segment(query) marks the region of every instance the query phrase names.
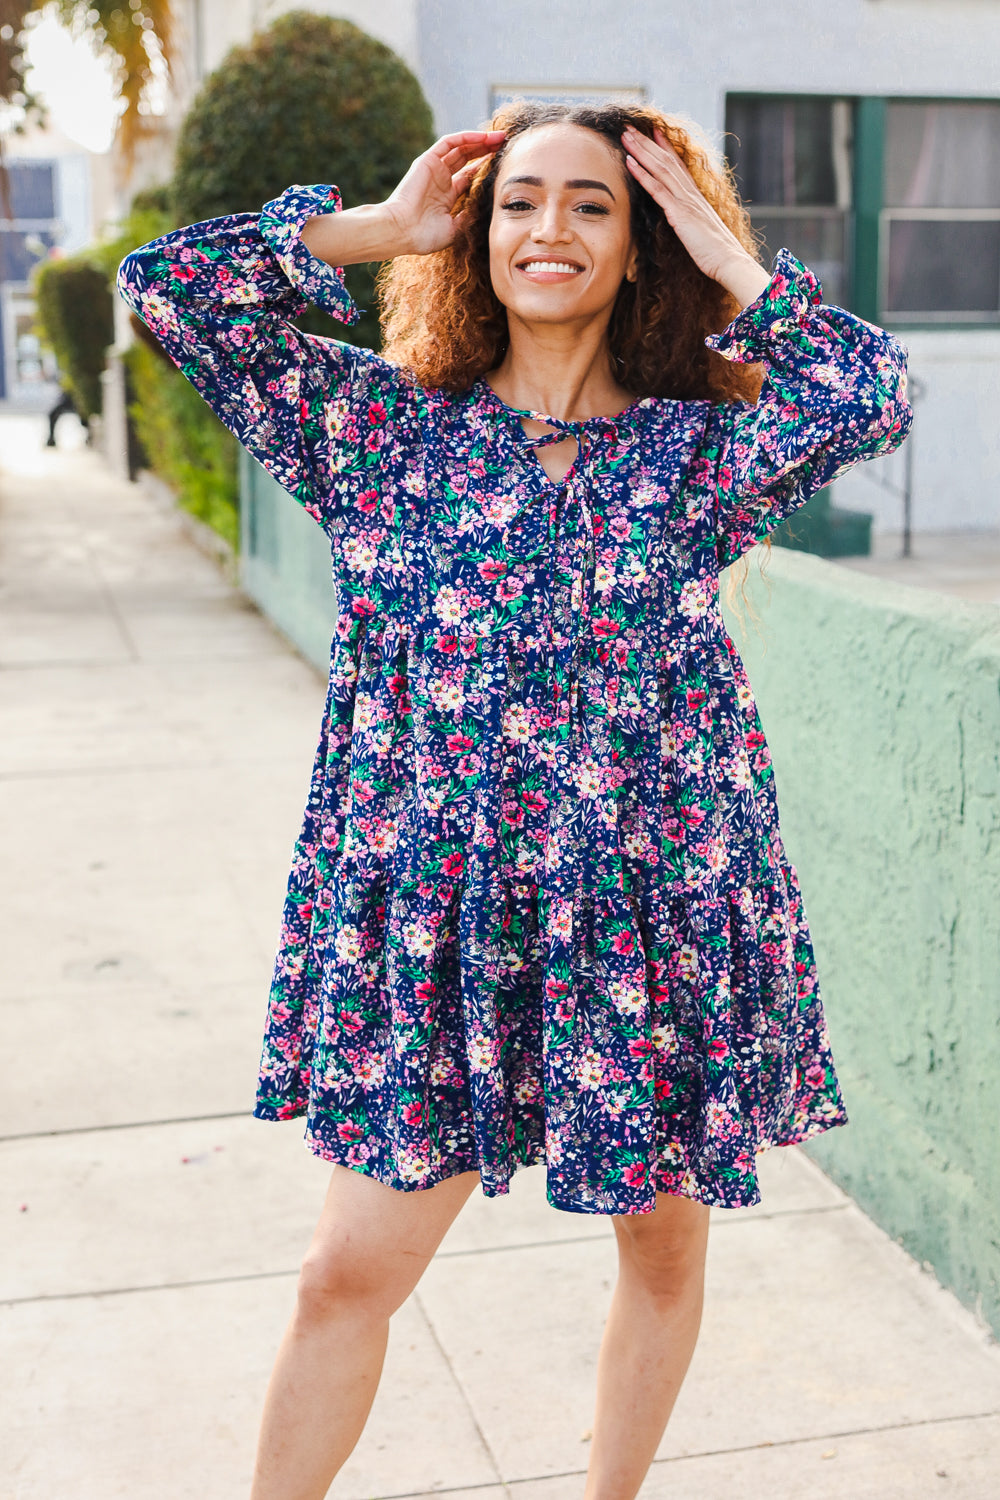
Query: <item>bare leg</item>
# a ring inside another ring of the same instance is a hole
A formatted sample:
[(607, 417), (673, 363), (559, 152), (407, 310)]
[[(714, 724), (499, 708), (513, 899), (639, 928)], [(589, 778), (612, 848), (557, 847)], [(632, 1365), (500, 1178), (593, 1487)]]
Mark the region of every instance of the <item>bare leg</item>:
[(694, 1350), (701, 1320), (709, 1209), (689, 1199), (658, 1194), (656, 1211), (648, 1215), (616, 1216), (613, 1220), (619, 1247), (619, 1275), (601, 1346), (597, 1379), (597, 1405), (585, 1500), (634, 1500), (657, 1449)]
[(390, 1317), (412, 1291), (451, 1223), (479, 1181), (478, 1173), (465, 1173), (425, 1190), (400, 1192), (348, 1168), (336, 1167), (313, 1239), (302, 1266), (294, 1315), (282, 1341), (266, 1395), (251, 1500), (323, 1500), (332, 1480), (358, 1441), (375, 1395), (385, 1353)]

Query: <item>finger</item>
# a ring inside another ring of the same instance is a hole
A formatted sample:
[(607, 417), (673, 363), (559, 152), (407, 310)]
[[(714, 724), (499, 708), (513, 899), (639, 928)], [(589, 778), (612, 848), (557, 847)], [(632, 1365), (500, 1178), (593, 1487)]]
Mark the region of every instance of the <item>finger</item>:
[(453, 172), (465, 166), (471, 159), (478, 162), (491, 152), (484, 152), (481, 144), (473, 150), (457, 148), (451, 151), (441, 159), (446, 167)]
[[(654, 127), (655, 144), (650, 153), (651, 158), (656, 160), (666, 173), (672, 173), (678, 182), (682, 182), (695, 191), (700, 192), (694, 178), (680, 153), (672, 144), (667, 136), (658, 127)], [(652, 145), (647, 141), (647, 146)]]
[(456, 199), (468, 190), (476, 174), (479, 163), (475, 162), (469, 166), (452, 175), (452, 189)]
[(430, 153), (440, 157), (444, 157), (455, 151), (464, 152), (467, 156), (474, 151), (481, 155), (486, 151), (494, 150), (502, 143), (506, 133), (500, 130), (495, 131), (469, 131), (443, 136), (429, 148)]
[(627, 151), (631, 152), (635, 158), (641, 161), (649, 167), (666, 167), (670, 159), (666, 151), (644, 134), (628, 129), (623, 135), (623, 141)]
[(672, 198), (669, 188), (657, 177), (645, 167), (632, 155), (626, 153), (626, 165), (636, 179), (665, 212)]

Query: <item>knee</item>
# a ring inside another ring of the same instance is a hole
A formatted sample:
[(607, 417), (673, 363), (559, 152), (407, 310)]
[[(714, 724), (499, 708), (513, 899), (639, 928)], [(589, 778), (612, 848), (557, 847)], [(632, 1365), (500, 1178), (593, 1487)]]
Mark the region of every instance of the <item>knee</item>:
[(379, 1260), (362, 1257), (348, 1244), (337, 1243), (309, 1249), (301, 1265), (297, 1289), (297, 1313), (300, 1319), (312, 1323), (326, 1321), (346, 1315), (354, 1316), (389, 1317), (403, 1298), (393, 1298), (393, 1277)]
[(657, 1215), (624, 1217), (615, 1220), (621, 1273), (657, 1303), (672, 1303), (700, 1299), (703, 1287), (707, 1232), (708, 1210), (691, 1203), (690, 1208), (698, 1212), (671, 1215), (668, 1223), (656, 1223)]

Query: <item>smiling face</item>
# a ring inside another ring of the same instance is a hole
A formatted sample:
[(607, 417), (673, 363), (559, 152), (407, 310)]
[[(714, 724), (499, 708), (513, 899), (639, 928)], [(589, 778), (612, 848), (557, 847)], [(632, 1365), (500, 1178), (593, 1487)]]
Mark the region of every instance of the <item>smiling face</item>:
[(491, 279), (495, 293), (510, 314), (528, 323), (586, 323), (597, 317), (609, 318), (623, 279), (634, 277), (637, 255), (632, 241), (630, 203), (624, 165), (607, 140), (592, 130), (572, 124), (551, 124), (523, 132), (512, 141), (499, 166), (489, 237)]

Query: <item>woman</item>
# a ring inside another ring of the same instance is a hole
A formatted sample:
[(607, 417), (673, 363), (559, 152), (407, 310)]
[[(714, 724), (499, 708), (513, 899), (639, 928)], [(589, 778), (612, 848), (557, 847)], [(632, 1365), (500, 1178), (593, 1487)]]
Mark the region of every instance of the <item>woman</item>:
[[(659, 1442), (698, 1335), (709, 1207), (757, 1203), (756, 1153), (844, 1122), (797, 875), (783, 851), (769, 757), (746, 674), (718, 610), (718, 573), (849, 466), (898, 447), (913, 417), (905, 398), (905, 350), (885, 332), (821, 300), (816, 277), (784, 247), (765, 271), (734, 188), (680, 122), (648, 109), (520, 105), (481, 130), (444, 137), (418, 159), (386, 203), (343, 211), (333, 187), (290, 188), (262, 210), (184, 228), (127, 257), (120, 290), (221, 418), (330, 534), (340, 606), (322, 734), (290, 883), (272, 993), (256, 1114), (271, 1119), (307, 1114), (310, 1148), (336, 1165), (267, 1396), (253, 1500), (319, 1500), (358, 1439), (379, 1378), (389, 1323), (474, 1187), (503, 1194), (516, 1167), (545, 1160), (549, 1201), (565, 1209), (613, 1216), (621, 1269), (601, 1352), (587, 1496), (633, 1497)], [(312, 301), (347, 322), (356, 316), (336, 267), (382, 260), (385, 355), (302, 334), (286, 321)]]

